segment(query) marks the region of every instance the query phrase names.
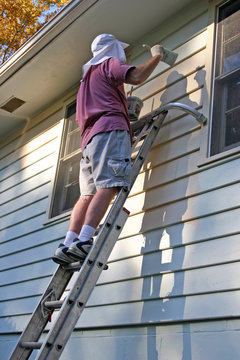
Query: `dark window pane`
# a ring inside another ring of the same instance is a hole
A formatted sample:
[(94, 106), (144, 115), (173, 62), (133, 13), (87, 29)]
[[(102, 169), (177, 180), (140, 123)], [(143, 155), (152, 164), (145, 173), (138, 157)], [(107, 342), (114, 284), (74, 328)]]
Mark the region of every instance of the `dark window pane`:
[(226, 117), (226, 128), (225, 145), (227, 146), (240, 142), (240, 108), (234, 111)]
[(223, 71), (224, 73), (229, 72), (239, 67), (240, 65), (240, 35), (239, 37), (225, 44), (224, 43), (223, 52)]
[(76, 113), (76, 102), (74, 102), (68, 106), (66, 116), (68, 118), (72, 116), (72, 115)]
[(71, 209), (79, 197), (80, 194), (79, 189), (79, 159), (77, 158), (73, 161), (68, 162), (65, 166), (65, 179), (63, 193), (64, 191), (61, 209), (61, 211)]
[(78, 199), (79, 197), (79, 184), (77, 183), (78, 184), (73, 184), (72, 186), (65, 189), (65, 201), (64, 205), (63, 210), (66, 210), (64, 211), (71, 209)]
[(240, 23), (239, 19), (240, 15), (240, 1), (238, 0), (228, 2), (226, 5), (221, 6), (219, 10), (219, 18), (217, 32), (217, 43), (216, 66), (216, 77), (223, 73), (226, 73), (235, 69), (240, 66)]
[(66, 145), (65, 150), (65, 156), (66, 156), (74, 152), (75, 151), (80, 149), (81, 143), (80, 131), (76, 131), (67, 135)]
[(80, 156), (76, 156), (74, 159), (60, 163), (59, 170), (57, 180), (53, 205), (52, 216), (55, 216), (67, 210), (72, 208), (79, 197), (80, 194), (79, 189), (79, 166)]
[(240, 105), (240, 73), (236, 78), (229, 81), (228, 93), (227, 102), (227, 110), (230, 110)]
[(68, 133), (74, 131), (72, 130), (78, 129), (78, 125), (76, 121), (76, 115), (74, 112), (74, 114), (67, 118), (68, 126), (67, 131)]
[(65, 182), (65, 186), (69, 186), (70, 185), (74, 182), (78, 182), (79, 172), (79, 162), (77, 158), (75, 161), (72, 161), (68, 162), (65, 168), (65, 175), (66, 179)]
[(234, 38), (240, 31), (240, 30), (239, 11), (237, 11), (232, 14), (230, 14), (227, 18), (223, 20), (224, 27), (223, 32), (224, 37), (223, 40), (225, 42), (234, 39)]
[(67, 116), (68, 114), (65, 132), (65, 141), (66, 143), (64, 149), (64, 156), (67, 156), (76, 151), (80, 149), (81, 144), (81, 140), (80, 131), (78, 125), (76, 121), (76, 103), (75, 103), (71, 105), (67, 111)]

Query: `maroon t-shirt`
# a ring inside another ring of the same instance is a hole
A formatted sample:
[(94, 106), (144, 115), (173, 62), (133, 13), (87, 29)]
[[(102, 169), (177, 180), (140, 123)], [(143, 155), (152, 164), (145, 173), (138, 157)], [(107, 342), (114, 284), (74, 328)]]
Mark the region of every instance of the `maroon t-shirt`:
[(133, 67), (121, 62), (116, 58), (110, 58), (99, 64), (91, 66), (80, 85), (77, 97), (77, 111), (76, 116), (82, 135), (82, 151), (93, 136), (99, 133), (115, 130), (128, 130), (131, 136), (131, 131), (127, 107), (127, 102), (123, 86), (128, 70)]

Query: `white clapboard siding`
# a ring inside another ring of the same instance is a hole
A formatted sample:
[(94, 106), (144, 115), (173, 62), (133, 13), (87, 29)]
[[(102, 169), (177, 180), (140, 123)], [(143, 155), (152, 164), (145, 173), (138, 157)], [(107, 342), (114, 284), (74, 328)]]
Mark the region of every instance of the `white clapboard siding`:
[[(169, 238), (167, 247), (165, 238), (167, 234), (166, 232), (163, 237), (159, 240), (152, 237), (151, 240), (147, 239), (143, 243), (143, 239), (129, 239), (118, 241), (116, 246), (110, 259), (110, 271), (103, 272), (99, 280), (99, 284), (125, 280), (142, 276), (147, 276), (168, 271), (178, 271), (189, 268), (200, 267), (229, 262), (236, 262), (239, 258), (239, 235), (226, 238), (217, 239), (206, 242), (191, 244), (186, 247), (171, 248), (173, 245)], [(1, 282), (3, 283), (8, 267), (12, 273), (15, 269), (17, 276), (14, 276), (14, 282), (24, 280), (30, 279), (29, 273), (27, 278), (21, 277), (20, 279), (21, 274), (26, 274), (22, 270), (18, 268), (21, 265), (40, 261), (46, 258), (49, 252), (53, 251), (55, 244), (50, 245), (46, 244), (41, 250), (47, 248), (43, 255), (32, 248), (26, 249), (24, 257), (26, 260), (21, 262), (17, 254), (13, 254), (7, 257), (5, 263), (6, 270), (1, 273)], [(113, 263), (114, 259), (117, 260), (120, 258), (126, 259)], [(161, 248), (165, 246), (165, 250), (159, 251), (160, 247)], [(34, 278), (34, 272), (31, 272), (31, 277)], [(166, 243), (161, 247), (161, 242)], [(14, 263), (14, 269), (10, 268)], [(154, 262), (154, 267), (150, 265)], [(141, 254), (145, 254), (143, 258)], [(150, 269), (150, 273), (146, 272)]]
[[(182, 224), (184, 219), (185, 223), (195, 219), (200, 220), (200, 218), (223, 212), (227, 210), (231, 211), (235, 208), (240, 207), (236, 200), (233, 199), (236, 195), (230, 194), (233, 207), (232, 206), (228, 209), (228, 203), (222, 199), (218, 199), (215, 197), (220, 195), (221, 191), (217, 191), (214, 195), (216, 196), (208, 196), (209, 194), (201, 196), (201, 199), (195, 198), (190, 203), (189, 199), (189, 209), (188, 206), (188, 200), (183, 200), (169, 205), (165, 205), (160, 208), (156, 208), (129, 218), (123, 230), (123, 235), (128, 236), (141, 232), (145, 232), (157, 228), (163, 228), (166, 226), (177, 224)], [(206, 205), (206, 201), (216, 201), (216, 204), (211, 204)], [(196, 232), (192, 232), (192, 237), (194, 238)], [(213, 228), (215, 225), (215, 220), (212, 224)], [(212, 212), (208, 212), (208, 206), (210, 211)]]
[(194, 101), (192, 94), (203, 87), (205, 78), (205, 72), (202, 70), (197, 70), (192, 73), (186, 74), (186, 76), (182, 75), (175, 71), (170, 73), (169, 77), (171, 77), (168, 84), (166, 88), (163, 87), (160, 91), (154, 92), (148, 96), (144, 102), (143, 113), (148, 111), (150, 104), (151, 106), (154, 99), (154, 108), (177, 100), (182, 98), (184, 94), (189, 95), (189, 101), (192, 101), (192, 107), (197, 107), (199, 104), (199, 102)]
[[(174, 49), (174, 51), (178, 53), (178, 57), (176, 62), (171, 69), (166, 63), (160, 62), (159, 64), (150, 77), (146, 82), (148, 82), (160, 73), (164, 73), (175, 69), (180, 63), (184, 62), (190, 58), (196, 53), (200, 52), (201, 50), (205, 48), (207, 40), (207, 34), (208, 36), (207, 30), (202, 27), (198, 34), (195, 32), (193, 38), (190, 34), (189, 38), (186, 37), (186, 34), (184, 34), (184, 39), (181, 39), (181, 32), (177, 31), (174, 35), (173, 31), (171, 35), (168, 42), (168, 39), (164, 39), (164, 46), (170, 49)], [(145, 61), (149, 58), (149, 54), (146, 52), (139, 54), (138, 58), (134, 58), (134, 64), (138, 65)], [(161, 38), (157, 36), (155, 43), (159, 42)], [(179, 69), (182, 71), (185, 71), (184, 67)], [(198, 66), (197, 62), (192, 61), (193, 65), (194, 63)], [(139, 45), (143, 43), (142, 39)], [(138, 85), (135, 89), (139, 89)], [(142, 97), (145, 97), (144, 93)]]
[(131, 191), (130, 195), (131, 195), (156, 186), (160, 186), (167, 183), (189, 175), (199, 170), (196, 165), (199, 156), (198, 152), (194, 151), (189, 154), (185, 154), (172, 160), (166, 161), (151, 167), (151, 163), (148, 163), (148, 166), (143, 165), (146, 169), (141, 171), (138, 176)]
[[(230, 161), (225, 162), (220, 166), (215, 166), (211, 168), (203, 169), (200, 171), (196, 166), (192, 167), (188, 166), (193, 162), (188, 158), (184, 157), (183, 159), (177, 159), (171, 164), (169, 163), (155, 167), (154, 168), (141, 173), (138, 177), (133, 187), (131, 194), (133, 194), (147, 190), (159, 186), (164, 186), (167, 182), (170, 190), (171, 191), (181, 191), (185, 189), (185, 196), (191, 196), (195, 194), (205, 192), (209, 190), (227, 185), (238, 181), (240, 176), (240, 158)], [(198, 155), (194, 154), (194, 161)], [(177, 172), (178, 168), (182, 170), (182, 172)], [(183, 188), (179, 189), (182, 183)], [(165, 171), (169, 171), (166, 176)], [(186, 175), (186, 178), (181, 175)], [(176, 180), (180, 178), (179, 182)]]
[[(18, 272), (18, 268), (29, 264), (38, 262), (43, 260), (48, 259), (53, 255), (55, 248), (56, 250), (57, 243), (55, 242), (46, 242), (40, 246), (31, 246), (31, 245), (23, 251), (10, 254), (10, 255), (1, 259), (1, 269), (5, 272), (9, 269), (16, 269)], [(28, 276), (31, 278), (31, 275)], [(56, 264), (54, 264), (55, 266), (56, 268)]]
[(230, 262), (238, 261), (240, 252), (239, 235), (236, 235), (228, 237), (191, 244), (185, 246), (181, 246), (160, 251), (156, 251), (133, 257), (110, 263), (111, 271), (106, 271), (102, 273), (98, 284), (104, 283), (120, 281), (143, 276), (149, 276), (159, 274), (166, 272), (178, 271)]
[[(235, 260), (239, 258), (240, 250), (239, 237), (235, 237), (212, 241), (210, 246), (205, 242), (187, 246), (183, 251), (180, 247), (173, 250), (177, 253), (165, 256), (165, 251), (159, 254), (154, 253), (134, 259), (134, 263), (127, 260), (111, 264), (111, 271), (106, 272), (101, 275), (113, 284), (101, 286), (97, 286), (94, 291), (88, 306), (97, 306), (103, 304), (119, 303), (151, 299), (166, 298), (191, 294), (212, 292), (216, 291), (216, 283), (218, 274), (218, 266), (213, 271), (213, 279), (206, 284), (205, 274), (207, 270), (204, 266), (234, 261), (229, 268), (234, 273), (238, 268)], [(7, 316), (20, 314), (33, 308), (37, 299), (22, 294), (21, 299), (1, 301), (0, 306), (1, 313)], [(141, 279), (142, 285), (138, 290), (138, 298), (134, 292), (134, 284), (139, 282), (133, 282), (131, 287), (132, 291), (130, 296), (128, 291), (121, 291), (121, 297), (116, 301), (116, 291), (123, 290), (124, 285), (129, 290), (129, 279)], [(221, 291), (239, 288), (239, 280), (235, 279), (231, 282), (234, 284), (230, 286), (228, 277), (225, 274), (225, 282), (221, 279)], [(200, 268), (199, 271), (193, 275), (193, 270), (189, 271), (190, 280), (188, 280), (188, 272), (183, 273), (182, 270), (189, 269)], [(216, 254), (216, 246), (221, 254), (225, 257), (220, 259)], [(127, 283), (121, 283), (119, 289), (115, 281), (122, 281), (126, 279)], [(196, 279), (199, 279), (200, 287), (202, 291), (196, 289)], [(154, 264), (153, 270), (149, 274), (150, 264)], [(16, 302), (20, 301), (20, 307), (16, 308)], [(165, 263), (167, 257), (171, 261)], [(120, 278), (117, 277), (112, 274), (118, 274)], [(113, 285), (115, 292), (111, 291)], [(118, 266), (118, 271), (113, 267)], [(185, 283), (188, 287), (185, 291)], [(178, 285), (175, 287), (175, 280)], [(208, 250), (206, 257), (206, 249)], [(214, 284), (214, 288), (210, 287)], [(203, 270), (203, 275), (200, 274)]]
[(43, 223), (46, 219), (46, 207), (48, 203), (48, 199), (43, 202), (43, 207), (38, 210), (35, 215), (28, 214), (29, 218), (24, 221), (16, 224), (11, 227), (3, 229), (0, 235), (0, 241), (5, 241), (10, 240), (15, 237), (17, 236), (21, 236), (29, 232), (33, 232), (39, 229), (39, 224), (43, 224)]
[[(231, 208), (239, 207), (239, 200), (236, 195), (240, 190), (240, 183), (235, 184), (207, 192), (203, 194), (193, 196), (187, 199), (186, 198), (187, 179), (176, 182), (175, 186), (168, 185), (148, 191), (147, 193), (142, 193), (132, 197), (127, 200), (126, 205), (127, 209), (133, 214), (142, 211), (148, 211), (159, 207), (159, 221), (161, 227), (161, 219), (171, 222), (175, 221), (188, 220), (195, 217), (205, 216), (205, 215)], [(164, 205), (163, 211), (161, 211), (160, 207)], [(173, 207), (168, 203), (174, 203)]]
[(10, 240), (1, 243), (1, 256), (6, 257), (29, 248), (30, 247), (38, 246), (45, 243), (49, 242), (58, 241), (62, 241), (67, 229), (68, 220), (64, 219), (65, 221), (50, 224), (50, 225), (43, 226), (39, 223), (39, 228), (34, 232), (29, 232), (25, 234), (20, 236), (16, 236)]
[(162, 145), (157, 146), (157, 143), (152, 149), (149, 153), (143, 166), (144, 169), (158, 165), (191, 153), (199, 150), (200, 142), (199, 138), (200, 130), (191, 134), (187, 134), (181, 137), (179, 137), (173, 141), (168, 142)]
[[(94, 307), (86, 308), (77, 324), (76, 328), (81, 328), (102, 327), (104, 323), (104, 327), (121, 326), (127, 323), (130, 325), (151, 324), (156, 323), (160, 324), (183, 321), (204, 320), (229, 317), (239, 317), (238, 305), (240, 298), (240, 290), (233, 291), (198, 295), (190, 295), (182, 297), (169, 298), (158, 300), (152, 300), (109, 305), (100, 307)], [(20, 325), (19, 317), (15, 317), (13, 321), (16, 327)], [(207, 303), (207, 307), (202, 305)]]
[[(9, 198), (7, 195), (6, 199), (8, 199), (1, 207), (0, 213), (2, 217), (6, 216), (13, 211), (17, 211), (26, 205), (35, 201), (42, 197), (46, 194), (48, 195), (50, 191), (50, 180), (53, 173), (52, 167), (36, 175), (33, 177), (37, 176), (37, 179), (32, 177), (28, 180), (24, 183), (24, 186), (26, 190), (25, 192), (19, 192), (19, 196), (15, 192), (15, 188), (8, 191)], [(20, 191), (20, 188), (24, 188), (19, 185), (17, 191)], [(28, 189), (26, 183), (30, 186)], [(39, 180), (39, 185), (37, 184)]]
[(146, 300), (162, 298), (168, 298), (182, 295), (186, 295), (206, 293), (228, 290), (240, 289), (240, 279), (236, 277), (229, 278), (229, 274), (233, 274), (240, 271), (240, 262), (234, 262), (225, 264), (219, 267), (218, 265), (209, 267), (175, 272), (170, 272), (163, 274), (159, 274), (147, 276), (142, 275), (140, 277), (129, 280), (109, 283), (95, 287), (91, 296), (88, 302), (88, 306), (94, 306), (135, 301), (142, 299)]
[[(194, 108), (201, 105), (202, 93), (202, 89), (196, 85), (191, 92), (187, 92), (186, 85), (186, 80), (179, 81), (179, 87), (177, 92), (172, 91), (171, 92), (169, 88), (168, 91), (162, 91), (145, 100), (141, 113), (141, 117), (149, 113), (159, 107), (163, 104), (166, 104), (172, 102), (177, 102), (185, 104)], [(175, 88), (174, 84), (172, 88)]]
[(58, 135), (59, 123), (51, 128), (46, 132), (46, 131), (40, 134), (20, 147), (13, 151), (8, 155), (3, 158), (0, 162), (0, 177), (1, 179), (6, 177), (11, 176), (12, 173), (22, 169), (22, 165), (21, 160), (24, 164), (26, 157), (32, 153), (57, 137)]
[(2, 205), (1, 214), (6, 214), (13, 209), (12, 205), (14, 202), (14, 206), (18, 207), (18, 203), (23, 204), (23, 197), (28, 195), (35, 191), (37, 192), (40, 187), (48, 183), (52, 177), (54, 172), (52, 163), (49, 164), (45, 163), (45, 168), (34, 174), (33, 175), (2, 193), (3, 204)]
[[(4, 243), (4, 247), (9, 248), (7, 242), (11, 240), (11, 245), (13, 239), (21, 239), (21, 237), (43, 228), (43, 224), (46, 219), (46, 211), (49, 201), (48, 197), (51, 189), (51, 183), (57, 159), (61, 133), (58, 134), (59, 124), (42, 133), (39, 141), (35, 134), (33, 140), (28, 139), (28, 143), (19, 148), (7, 157), (11, 157), (12, 163), (3, 169), (2, 176), (6, 176), (1, 183), (2, 188), (3, 207), (2, 211), (6, 211), (3, 215), (3, 228), (0, 235), (0, 240)], [(43, 126), (46, 128), (46, 124)]]
[[(63, 112), (62, 108), (59, 109), (56, 109), (45, 117), (37, 121), (33, 121), (35, 124), (32, 125), (32, 120), (27, 128), (26, 126), (21, 133), (17, 135), (15, 139), (10, 138), (10, 141), (6, 145), (1, 148), (0, 163), (0, 169), (4, 168), (16, 160), (20, 155), (24, 155), (25, 151), (20, 151), (25, 145), (28, 149), (29, 145), (33, 150), (37, 144), (46, 142), (46, 130), (51, 131), (51, 127), (53, 127), (53, 138), (56, 134), (61, 135), (61, 130), (60, 120), (62, 120)], [(42, 135), (42, 140), (38, 140), (38, 137)], [(34, 145), (30, 145), (31, 142)]]
[(31, 262), (31, 259), (25, 260), (25, 264), (20, 267), (14, 267), (14, 264), (8, 263), (8, 269), (4, 270), (0, 272), (0, 281), (2, 285), (7, 284), (11, 282), (20, 282), (25, 281), (29, 279), (34, 279), (40, 277), (52, 275), (56, 269), (56, 264), (51, 260), (49, 260), (50, 254), (44, 254), (38, 256), (39, 261), (35, 262)]
[[(207, 239), (213, 237), (221, 237), (222, 235), (240, 232), (240, 223), (236, 220), (240, 215), (240, 208), (237, 209), (229, 209), (229, 211), (218, 213), (202, 217), (204, 218), (191, 219), (185, 222), (177, 222), (175, 221), (171, 222), (167, 219), (160, 225), (158, 209), (150, 211), (146, 214), (142, 213), (133, 217), (128, 218), (127, 222), (123, 229), (121, 235), (128, 237), (140, 233), (157, 229), (162, 229), (163, 232), (165, 228), (172, 230), (171, 237), (171, 241), (177, 241), (176, 236), (185, 242), (194, 241), (194, 239)], [(161, 230), (159, 236), (161, 238)]]
[[(238, 289), (237, 291), (198, 295), (194, 296), (178, 297), (170, 299), (143, 301), (105, 306), (102, 307), (86, 308), (77, 324), (77, 327), (83, 328), (92, 327), (100, 327), (104, 324), (109, 327), (114, 326), (120, 326), (126, 324), (132, 325), (144, 323), (150, 323), (154, 322), (159, 323), (187, 320), (200, 320), (219, 317), (230, 316), (239, 316), (239, 310), (237, 304), (239, 304), (240, 298), (240, 292)], [(207, 304), (207, 306), (203, 306), (203, 304)]]
[(179, 116), (179, 111), (177, 114), (178, 116), (174, 117), (174, 114), (175, 115), (173, 111), (169, 111), (168, 114), (167, 119), (169, 119), (172, 121), (168, 121), (164, 122), (158, 135), (156, 141), (156, 143), (161, 143), (161, 144), (174, 140), (179, 137), (184, 135), (185, 134), (198, 130), (200, 126), (200, 125), (193, 116), (184, 114)]
[(35, 307), (36, 307), (36, 302), (40, 300), (40, 296), (36, 296), (34, 300), (36, 301), (33, 301), (32, 297), (26, 298), (18, 298), (15, 300), (10, 300), (6, 302), (0, 302), (0, 311), (3, 315), (7, 316), (11, 313), (11, 316), (24, 314), (25, 313), (31, 313), (33, 312)]
[[(114, 248), (110, 256), (109, 261), (110, 263), (116, 261), (137, 256), (141, 254), (145, 254), (161, 250), (165, 250), (189, 244), (201, 242), (206, 240), (219, 239), (223, 237), (231, 236), (239, 233), (240, 226), (236, 219), (240, 212), (238, 209), (198, 219), (174, 225), (164, 226), (161, 228), (157, 228), (146, 233), (133, 235), (129, 234), (129, 237), (119, 239)], [(224, 219), (226, 219), (226, 223), (222, 223)]]
[[(157, 323), (172, 322), (186, 320), (202, 320), (219, 318), (229, 316), (235, 317), (239, 316), (238, 306), (240, 299), (240, 290), (233, 291), (189, 296), (168, 299), (143, 301), (128, 303), (110, 305), (101, 307), (92, 307), (86, 308), (77, 324), (78, 328), (86, 328), (108, 326), (108, 327), (125, 325), (126, 323), (130, 325), (138, 325), (146, 323)], [(29, 316), (22, 315), (0, 319), (0, 331), (6, 333), (10, 332), (14, 329), (16, 331), (21, 331), (26, 325), (30, 316), (28, 311)], [(209, 306), (201, 306), (206, 303)]]
[[(176, 80), (182, 77), (187, 77), (187, 75), (192, 73), (205, 66), (205, 62), (206, 52), (205, 48), (207, 36), (207, 32), (203, 32), (196, 37), (185, 43), (179, 48), (175, 49), (178, 54), (177, 63), (171, 68), (167, 67), (167, 69), (163, 63), (160, 63), (155, 72), (155, 75), (150, 77), (143, 85), (135, 87), (133, 90), (133, 94), (139, 97), (144, 100), (148, 98), (153, 94), (158, 93), (168, 86)], [(204, 71), (200, 71), (200, 73), (204, 74)], [(196, 81), (196, 83), (198, 79), (198, 75)]]
[[(239, 316), (240, 282), (238, 275), (240, 268), (240, 222), (236, 221), (240, 214), (238, 197), (239, 191), (239, 158), (229, 158), (222, 162), (199, 168), (198, 159), (201, 142), (202, 128), (193, 117), (178, 110), (170, 110), (125, 205), (131, 213), (109, 259), (109, 270), (102, 273), (77, 326), (87, 328), (121, 326), (208, 319)], [(54, 250), (63, 239), (68, 225), (68, 216), (55, 222), (45, 224), (52, 182), (58, 154), (62, 127), (60, 123), (62, 111), (58, 110), (54, 115), (45, 119), (4, 148), (0, 162), (3, 203), (2, 213), (4, 221), (1, 235), (0, 272), (1, 293), (0, 298), (0, 331), (5, 333), (22, 331), (57, 266), (51, 259)], [(133, 89), (133, 94), (144, 100), (143, 115), (165, 103), (176, 101), (189, 105), (201, 111), (205, 92), (205, 67), (208, 55), (206, 51), (207, 31), (205, 27), (208, 13), (198, 10), (194, 20), (186, 18), (177, 31), (171, 31), (163, 43), (179, 53), (176, 64), (172, 68), (160, 63), (149, 80)], [(75, 279), (75, 273), (64, 295), (68, 292)], [(139, 55), (139, 64), (143, 57), (147, 56), (145, 52)]]
[(7, 301), (11, 299), (15, 299), (19, 297), (27, 297), (35, 295), (40, 295), (44, 292), (47, 287), (49, 282), (50, 282), (50, 276), (46, 276), (44, 277), (39, 277), (33, 280), (31, 280), (24, 282), (16, 282), (8, 285), (2, 286), (2, 291), (0, 294), (0, 301)]
[[(134, 301), (168, 298), (197, 294), (218, 292), (240, 289), (240, 282), (239, 278), (234, 277), (230, 280), (228, 274), (239, 271), (240, 262), (234, 262), (222, 265), (221, 267), (213, 265), (207, 268), (199, 268), (183, 271), (163, 273), (159, 272), (150, 276), (146, 275), (144, 271), (138, 276), (130, 280), (115, 282), (95, 287), (86, 307), (96, 307), (100, 305), (106, 305), (120, 303), (126, 303)], [(21, 312), (15, 305), (17, 301), (21, 300), (21, 304), (26, 308), (24, 312), (28, 312), (29, 307), (34, 306), (41, 293), (42, 286), (46, 284), (46, 279), (39, 279), (39, 283), (38, 288), (36, 281), (31, 281), (25, 285), (27, 292), (22, 292), (23, 286), (16, 287), (17, 293), (15, 292), (15, 299), (12, 286), (12, 298), (7, 298), (3, 297), (0, 302), (0, 311), (5, 316), (22, 314)], [(30, 285), (34, 286), (33, 290)]]
[(3, 175), (0, 187), (1, 192), (2, 192), (29, 177), (38, 170), (38, 162), (42, 160), (42, 162), (46, 164), (45, 158), (50, 154), (56, 153), (56, 148), (58, 144), (59, 140), (57, 139), (52, 141), (51, 141), (27, 156), (27, 157), (23, 159), (16, 162), (14, 172), (9, 176), (5, 178), (3, 173)]
[(4, 227), (0, 230), (7, 229), (8, 229), (15, 226), (16, 224), (20, 224), (22, 222), (27, 221), (31, 213), (31, 217), (35, 216), (42, 212), (46, 207), (48, 203), (48, 199), (49, 187), (47, 187), (40, 198), (34, 201), (29, 204), (25, 204), (21, 209), (17, 211), (13, 211), (4, 217)]
[[(21, 316), (14, 317), (8, 316), (10, 317), (6, 317), (0, 318), (0, 333), (5, 334), (16, 332), (22, 332), (26, 327), (30, 319), (31, 314), (28, 314), (26, 317), (26, 314), (22, 314)], [(15, 346), (15, 345), (16, 344), (12, 345)]]

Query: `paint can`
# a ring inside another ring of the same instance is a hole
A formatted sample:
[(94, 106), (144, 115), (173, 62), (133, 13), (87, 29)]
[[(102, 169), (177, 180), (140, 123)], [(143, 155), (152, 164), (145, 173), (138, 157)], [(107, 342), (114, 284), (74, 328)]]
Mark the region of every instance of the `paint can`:
[(128, 109), (128, 113), (130, 121), (134, 121), (138, 120), (139, 115), (141, 110), (143, 106), (143, 101), (139, 98), (135, 96), (129, 96), (127, 97)]

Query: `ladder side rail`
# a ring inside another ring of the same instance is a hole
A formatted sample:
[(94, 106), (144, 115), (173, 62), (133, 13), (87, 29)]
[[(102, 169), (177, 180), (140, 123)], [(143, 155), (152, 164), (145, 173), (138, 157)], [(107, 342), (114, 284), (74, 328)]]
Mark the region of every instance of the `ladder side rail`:
[(24, 348), (23, 345), (30, 342), (37, 342), (48, 322), (48, 318), (43, 316), (42, 311), (42, 301), (53, 291), (58, 299), (61, 297), (73, 273), (65, 270), (60, 266), (59, 266), (56, 271), (49, 283), (39, 302), (28, 323), (25, 329), (22, 333), (9, 360), (24, 360), (29, 358), (34, 348)]

